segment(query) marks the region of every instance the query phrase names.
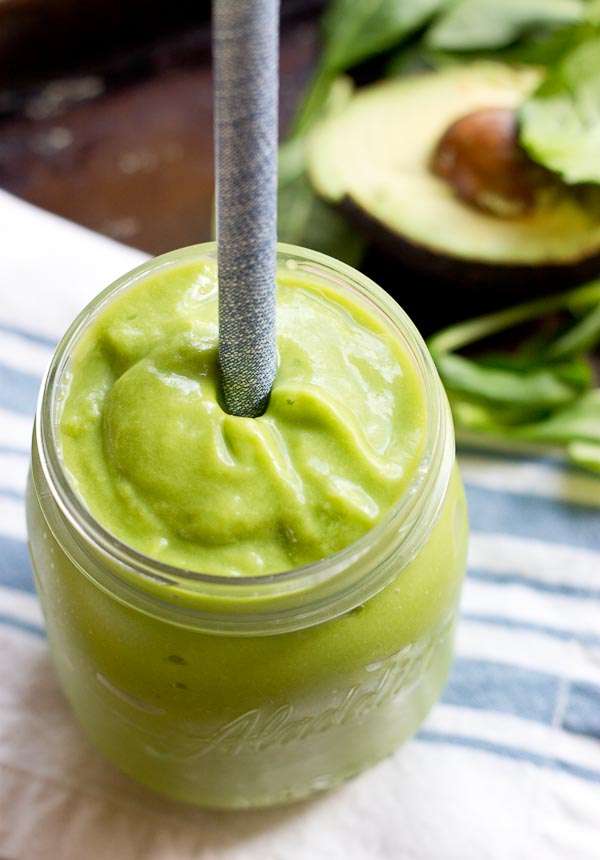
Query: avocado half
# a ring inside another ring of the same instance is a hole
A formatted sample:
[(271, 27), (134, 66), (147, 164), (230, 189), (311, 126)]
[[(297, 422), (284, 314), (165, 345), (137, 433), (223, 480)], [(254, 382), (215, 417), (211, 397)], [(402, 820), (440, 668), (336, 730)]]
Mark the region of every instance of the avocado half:
[(514, 217), (503, 217), (485, 212), (461, 200), (447, 182), (434, 174), (430, 166), (435, 148), (447, 129), (459, 118), (489, 107), (517, 108), (541, 81), (541, 70), (531, 67), (518, 68), (492, 62), (477, 62), (387, 81), (358, 90), (340, 111), (330, 115), (316, 125), (307, 142), (307, 166), (311, 182), (322, 197), (341, 207), (373, 242), (408, 267), (420, 273), (465, 286), (482, 286), (522, 297), (544, 289), (563, 289), (600, 273), (600, 205), (598, 189), (553, 186), (539, 194), (532, 209)]

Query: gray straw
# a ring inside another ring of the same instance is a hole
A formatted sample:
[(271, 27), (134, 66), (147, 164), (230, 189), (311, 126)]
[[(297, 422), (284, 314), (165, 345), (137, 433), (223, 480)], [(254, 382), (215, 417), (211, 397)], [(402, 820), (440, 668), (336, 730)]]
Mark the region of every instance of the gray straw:
[(279, 0), (213, 0), (213, 46), (215, 85), (215, 138), (217, 186), (217, 227), (219, 280), (219, 358), (225, 407), (230, 414), (254, 417), (264, 412), (276, 371), (275, 312), (277, 163), (277, 127)]

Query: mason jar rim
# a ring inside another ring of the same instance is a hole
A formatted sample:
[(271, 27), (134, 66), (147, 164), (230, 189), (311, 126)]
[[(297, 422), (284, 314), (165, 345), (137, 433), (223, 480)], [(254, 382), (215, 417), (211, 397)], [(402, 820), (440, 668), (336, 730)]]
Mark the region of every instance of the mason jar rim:
[[(36, 414), (36, 453), (48, 485), (62, 515), (76, 536), (78, 550), (91, 548), (122, 566), (122, 578), (112, 569), (102, 582), (95, 573), (91, 578), (123, 602), (134, 602), (146, 611), (165, 613), (176, 622), (226, 632), (253, 633), (298, 629), (351, 610), (382, 589), (419, 551), (435, 522), (448, 488), (454, 457), (454, 441), (448, 404), (433, 361), (418, 330), (398, 303), (371, 279), (344, 263), (319, 252), (281, 243), (277, 244), (278, 266), (283, 262), (286, 266), (324, 280), (338, 290), (351, 291), (402, 338), (422, 379), (427, 403), (427, 426), (420, 459), (407, 488), (397, 502), (369, 531), (337, 553), (301, 567), (269, 574), (230, 577), (182, 569), (150, 557), (121, 540), (96, 520), (74, 489), (61, 460), (58, 427), (57, 402), (72, 350), (84, 332), (114, 297), (155, 272), (185, 261), (216, 260), (216, 243), (212, 242), (182, 248), (147, 260), (112, 283), (87, 304), (61, 338), (42, 383)], [(169, 598), (169, 588), (175, 587), (188, 596), (232, 602), (229, 612), (184, 606)], [(375, 556), (379, 562), (365, 575), (346, 575)], [(400, 565), (387, 570), (392, 549), (404, 548)], [(382, 539), (387, 546), (385, 559), (370, 552)], [(249, 612), (244, 613), (235, 601), (248, 599)], [(90, 570), (78, 564), (83, 573), (90, 576)], [(400, 545), (393, 537), (400, 534)], [(67, 553), (74, 562), (73, 551)]]

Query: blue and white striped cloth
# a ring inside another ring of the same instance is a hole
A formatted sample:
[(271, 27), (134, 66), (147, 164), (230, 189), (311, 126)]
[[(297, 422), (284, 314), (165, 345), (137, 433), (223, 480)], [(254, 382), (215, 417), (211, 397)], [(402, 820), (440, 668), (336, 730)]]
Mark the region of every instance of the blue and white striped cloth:
[(0, 295), (0, 857), (13, 860), (313, 860), (600, 860), (600, 482), (591, 475), (570, 471), (557, 461), (463, 451), (460, 458), (468, 493), (472, 531), (469, 573), (465, 588), (454, 669), (441, 703), (435, 708), (420, 735), (390, 759), (336, 791), (315, 800), (268, 812), (216, 815), (160, 800), (119, 775), (90, 748), (73, 722), (52, 675), (26, 547), (23, 498), (33, 413), (40, 379), (56, 341), (78, 310), (102, 287), (142, 259), (142, 255), (33, 208), (0, 192), (0, 234), (3, 238)]

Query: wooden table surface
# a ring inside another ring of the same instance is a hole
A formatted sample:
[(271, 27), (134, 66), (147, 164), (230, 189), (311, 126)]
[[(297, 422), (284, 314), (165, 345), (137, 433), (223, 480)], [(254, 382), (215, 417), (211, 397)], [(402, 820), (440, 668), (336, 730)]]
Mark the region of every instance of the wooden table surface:
[[(211, 238), (213, 171), (212, 92), (209, 21), (205, 10), (196, 13), (197, 21), (187, 18), (165, 36), (157, 35), (158, 25), (139, 43), (115, 39), (113, 50), (90, 49), (93, 59), (82, 62), (73, 32), (70, 49), (75, 69), (48, 56), (43, 70), (28, 62), (37, 31), (34, 27), (22, 46), (25, 56), (19, 65), (17, 37), (8, 46), (0, 41), (0, 186), (26, 200), (114, 238), (154, 254)], [(282, 130), (287, 126), (300, 93), (310, 75), (318, 49), (318, 2), (293, 2), (283, 3), (281, 50), (280, 114)], [(53, 19), (55, 34), (70, 20), (59, 0), (53, 0), (57, 8)], [(95, 0), (81, 0), (94, 15)], [(6, 71), (7, 55), (12, 57), (12, 74)], [(134, 13), (137, 0), (128, 0)]]

